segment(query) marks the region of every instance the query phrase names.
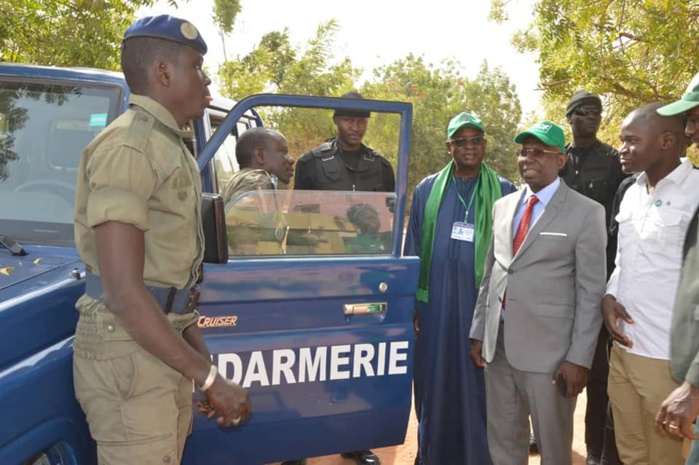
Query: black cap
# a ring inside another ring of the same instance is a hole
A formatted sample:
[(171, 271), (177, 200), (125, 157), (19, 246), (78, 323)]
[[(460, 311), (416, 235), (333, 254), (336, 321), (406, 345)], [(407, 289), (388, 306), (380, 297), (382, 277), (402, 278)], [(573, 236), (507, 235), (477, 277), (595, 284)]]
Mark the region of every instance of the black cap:
[(583, 90), (578, 90), (572, 97), (566, 108), (566, 117), (570, 116), (573, 111), (579, 107), (586, 105), (597, 105), (601, 110), (602, 106), (601, 99), (597, 95), (587, 91)]
[[(366, 118), (370, 118), (370, 112), (362, 110), (342, 109), (336, 109), (334, 112), (333, 117), (340, 116), (361, 117)], [(342, 94), (340, 98), (355, 99), (364, 99), (360, 93), (353, 91)]]

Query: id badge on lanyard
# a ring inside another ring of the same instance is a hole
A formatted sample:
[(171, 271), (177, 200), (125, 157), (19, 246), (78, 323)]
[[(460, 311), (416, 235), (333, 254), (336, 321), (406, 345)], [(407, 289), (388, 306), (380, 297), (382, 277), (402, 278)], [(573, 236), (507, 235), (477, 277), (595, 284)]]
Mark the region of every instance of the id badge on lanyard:
[(478, 187), (478, 181), (472, 191), (468, 205), (461, 196), (456, 187), (456, 193), (460, 201), (463, 205), (465, 209), (465, 214), (464, 221), (457, 221), (453, 223), (451, 234), (451, 239), (468, 242), (474, 242), (475, 227), (473, 223), (468, 223), (469, 212), (473, 203)]
[(463, 222), (454, 222), (452, 227), (451, 238), (456, 240), (470, 242), (474, 242), (474, 234), (475, 230), (474, 225), (469, 223)]

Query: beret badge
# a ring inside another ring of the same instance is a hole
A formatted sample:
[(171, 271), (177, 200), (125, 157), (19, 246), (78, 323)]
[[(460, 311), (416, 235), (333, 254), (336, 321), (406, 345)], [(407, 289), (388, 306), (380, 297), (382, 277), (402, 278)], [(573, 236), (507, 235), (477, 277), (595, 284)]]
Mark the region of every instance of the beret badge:
[(198, 37), (198, 32), (195, 26), (189, 22), (183, 21), (180, 26), (180, 31), (185, 38), (189, 40), (194, 40)]

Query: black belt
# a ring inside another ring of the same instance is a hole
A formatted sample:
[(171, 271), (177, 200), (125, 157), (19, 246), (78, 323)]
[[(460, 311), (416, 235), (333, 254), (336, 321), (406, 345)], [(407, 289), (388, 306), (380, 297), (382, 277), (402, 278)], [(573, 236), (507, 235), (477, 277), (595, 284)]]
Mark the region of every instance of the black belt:
[[(146, 286), (147, 289), (158, 304), (165, 314), (171, 313), (182, 314), (190, 313), (196, 310), (200, 293), (197, 286), (187, 290), (180, 290), (173, 287), (162, 287)], [(103, 290), (101, 278), (91, 273), (86, 273), (86, 289), (85, 293), (93, 299), (103, 300)]]

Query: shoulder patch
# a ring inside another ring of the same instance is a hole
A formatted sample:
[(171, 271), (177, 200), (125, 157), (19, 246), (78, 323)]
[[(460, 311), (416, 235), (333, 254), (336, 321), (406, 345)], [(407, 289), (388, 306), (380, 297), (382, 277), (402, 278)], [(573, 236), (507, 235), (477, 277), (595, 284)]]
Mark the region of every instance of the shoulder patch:
[(315, 148), (311, 150), (312, 155), (316, 157), (322, 157), (328, 154), (327, 153), (327, 152), (331, 152), (332, 146), (330, 142), (324, 142), (324, 143)]
[(128, 111), (134, 112), (127, 131), (126, 143), (130, 146), (142, 152), (145, 152), (149, 141), (149, 137), (155, 123), (155, 118), (150, 114), (140, 111), (130, 110)]

